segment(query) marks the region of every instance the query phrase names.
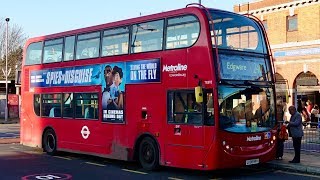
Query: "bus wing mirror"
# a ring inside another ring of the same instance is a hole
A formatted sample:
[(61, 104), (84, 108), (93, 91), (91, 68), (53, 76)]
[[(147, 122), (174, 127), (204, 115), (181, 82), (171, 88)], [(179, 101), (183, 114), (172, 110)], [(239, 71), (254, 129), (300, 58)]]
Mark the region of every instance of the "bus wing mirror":
[(203, 94), (202, 87), (201, 86), (197, 86), (196, 88), (195, 86), (195, 94), (196, 102), (198, 103), (202, 103), (203, 101)]

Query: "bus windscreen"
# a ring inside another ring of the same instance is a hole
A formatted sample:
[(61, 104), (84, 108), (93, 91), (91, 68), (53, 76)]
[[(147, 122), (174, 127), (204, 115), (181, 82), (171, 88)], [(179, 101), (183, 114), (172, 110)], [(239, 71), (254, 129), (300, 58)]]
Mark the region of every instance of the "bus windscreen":
[[(220, 49), (235, 50), (247, 52), (252, 52), (264, 54), (268, 51), (266, 51), (265, 42), (263, 37), (262, 32), (258, 25), (252, 20), (243, 16), (223, 11), (211, 11), (211, 16), (213, 19), (214, 29), (215, 33), (211, 30), (211, 35), (212, 39), (213, 47), (216, 47), (216, 43), (218, 48)], [(215, 41), (214, 36), (215, 34), (217, 42)], [(209, 27), (212, 28), (212, 26)]]

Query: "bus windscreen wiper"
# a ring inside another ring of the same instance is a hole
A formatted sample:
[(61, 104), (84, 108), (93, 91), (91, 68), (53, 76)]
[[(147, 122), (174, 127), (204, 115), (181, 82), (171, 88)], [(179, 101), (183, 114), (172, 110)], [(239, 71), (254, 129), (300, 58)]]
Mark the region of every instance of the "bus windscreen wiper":
[(253, 82), (249, 80), (245, 80), (244, 83), (244, 85), (254, 87), (266, 87), (272, 85), (272, 83), (268, 82)]
[(221, 80), (221, 82), (220, 80), (221, 84), (232, 85), (230, 86), (237, 87), (241, 87), (239, 85), (229, 82), (230, 81)]

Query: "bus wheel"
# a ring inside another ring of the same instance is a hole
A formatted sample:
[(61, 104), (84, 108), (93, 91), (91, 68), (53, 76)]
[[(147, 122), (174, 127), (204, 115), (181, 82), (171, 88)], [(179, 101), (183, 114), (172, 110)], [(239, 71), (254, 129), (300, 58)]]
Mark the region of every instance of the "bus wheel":
[(57, 152), (57, 145), (56, 136), (54, 130), (50, 129), (49, 129), (45, 132), (43, 142), (44, 149), (47, 153), (47, 154), (51, 155), (55, 155)]
[(143, 168), (147, 170), (153, 170), (158, 168), (159, 166), (159, 151), (156, 143), (152, 138), (148, 137), (145, 137), (141, 142), (139, 148), (139, 161)]

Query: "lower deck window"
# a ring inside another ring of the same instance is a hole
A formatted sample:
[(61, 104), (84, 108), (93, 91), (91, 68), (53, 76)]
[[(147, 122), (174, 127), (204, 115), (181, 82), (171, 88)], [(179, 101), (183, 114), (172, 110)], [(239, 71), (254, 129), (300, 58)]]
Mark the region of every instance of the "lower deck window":
[(42, 94), (42, 102), (41, 115), (45, 117), (61, 117), (61, 94), (57, 94), (59, 93), (55, 94)]
[(98, 105), (98, 93), (54, 93), (50, 94), (35, 94), (33, 102), (34, 113), (38, 116), (47, 117), (55, 117), (85, 119), (98, 119), (99, 115), (98, 110), (99, 110)]

